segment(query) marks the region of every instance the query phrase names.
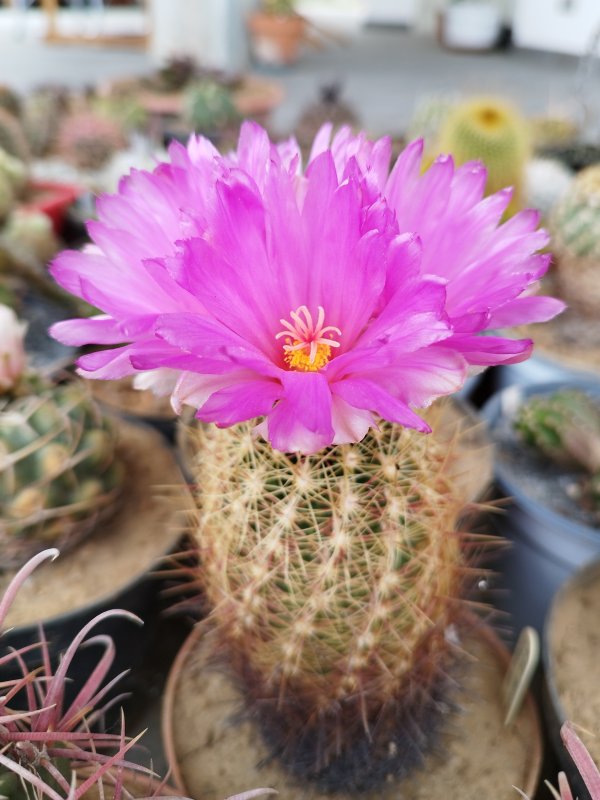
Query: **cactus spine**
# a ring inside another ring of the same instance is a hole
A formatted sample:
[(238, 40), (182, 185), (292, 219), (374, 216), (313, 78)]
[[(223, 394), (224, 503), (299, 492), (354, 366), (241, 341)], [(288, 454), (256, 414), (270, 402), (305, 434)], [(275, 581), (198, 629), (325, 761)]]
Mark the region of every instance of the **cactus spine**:
[(201, 488), (197, 536), (202, 562), (200, 579), (210, 606), (217, 652), (223, 654), (244, 690), (248, 709), (258, 721), (264, 739), (288, 770), (303, 778), (314, 778), (324, 790), (371, 788), (392, 776), (401, 777), (422, 760), (424, 750), (436, 729), (454, 651), (447, 634), (457, 615), (464, 563), (456, 522), (463, 504), (448, 479), (448, 443), (385, 423), (358, 444), (335, 447), (310, 457), (273, 452), (267, 443), (258, 441), (247, 424), (233, 429), (202, 428), (197, 431), (195, 481)]
[(551, 219), (554, 246), (557, 256), (556, 276), (561, 294), (567, 303), (586, 315), (597, 317), (600, 311), (600, 164), (586, 169), (577, 175), (569, 190), (555, 209)]
[(481, 98), (459, 103), (448, 115), (440, 130), (438, 152), (451, 153), (458, 165), (473, 160), (481, 160), (487, 169), (488, 174), (486, 193), (491, 194), (509, 186), (513, 186), (513, 197), (507, 213), (515, 213), (523, 204), (523, 188), (525, 166), (530, 153), (529, 125), (518, 111), (505, 102), (491, 98)]

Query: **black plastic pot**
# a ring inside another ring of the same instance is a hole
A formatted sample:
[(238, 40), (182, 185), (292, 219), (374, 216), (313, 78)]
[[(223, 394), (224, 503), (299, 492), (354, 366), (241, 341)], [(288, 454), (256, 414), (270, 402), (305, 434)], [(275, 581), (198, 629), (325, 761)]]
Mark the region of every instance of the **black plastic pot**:
[[(600, 556), (600, 530), (570, 519), (545, 506), (525, 492), (509, 468), (496, 457), (495, 478), (500, 496), (509, 499), (504, 511), (490, 517), (496, 533), (508, 541), (511, 546), (502, 550), (490, 565), (497, 573), (492, 580), (496, 604), (500, 609), (509, 613), (515, 635), (526, 625), (532, 625), (541, 633), (549, 607), (556, 592), (565, 579), (590, 560)], [(483, 407), (482, 414), (488, 424), (492, 440), (507, 417), (513, 416), (521, 403), (534, 395), (547, 394), (567, 387), (580, 389), (600, 398), (600, 381), (569, 378), (569, 382), (553, 382), (523, 386), (512, 386), (494, 395)]]

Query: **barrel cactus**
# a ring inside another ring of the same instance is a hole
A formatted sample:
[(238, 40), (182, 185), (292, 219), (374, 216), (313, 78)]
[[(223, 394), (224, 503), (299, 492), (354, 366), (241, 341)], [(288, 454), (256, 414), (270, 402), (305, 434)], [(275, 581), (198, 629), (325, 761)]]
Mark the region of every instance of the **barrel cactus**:
[(211, 606), (218, 652), (224, 652), (267, 744), (293, 775), (316, 780), (324, 790), (360, 790), (377, 785), (391, 775), (397, 779), (419, 763), (438, 727), (455, 652), (447, 633), (457, 615), (465, 565), (455, 524), (465, 502), (447, 474), (448, 465), (456, 454), (438, 439), (386, 423), (357, 444), (333, 447), (311, 457), (274, 452), (266, 442), (257, 440), (248, 424), (227, 430), (203, 427), (196, 430), (194, 481), (201, 488), (197, 537), (202, 559), (200, 583)]
[(556, 276), (561, 294), (569, 304), (586, 315), (597, 317), (600, 311), (600, 165), (595, 165), (584, 170), (576, 176), (569, 190), (555, 209), (551, 221), (553, 243), (557, 258)]
[(58, 147), (63, 157), (82, 169), (98, 169), (104, 166), (115, 152), (125, 146), (125, 142), (121, 128), (115, 121), (99, 115), (94, 112), (85, 110), (76, 113), (66, 118), (61, 126), (58, 137)]
[(526, 206), (540, 210), (544, 218), (547, 219), (557, 204), (567, 192), (574, 178), (574, 173), (564, 164), (556, 159), (548, 158), (533, 158), (527, 163), (525, 176), (526, 192)]
[(64, 89), (57, 87), (48, 87), (37, 90), (25, 98), (22, 118), (25, 132), (33, 156), (40, 157), (47, 155), (56, 143), (61, 122), (68, 110), (68, 99)]
[(507, 213), (513, 213), (523, 206), (524, 172), (530, 149), (529, 125), (517, 110), (504, 101), (492, 98), (482, 98), (459, 102), (440, 128), (438, 151), (452, 154), (456, 163), (461, 164), (474, 160), (481, 160), (487, 169), (486, 194), (492, 194), (507, 186), (513, 186), (513, 197)]
[(184, 110), (184, 117), (195, 131), (211, 133), (222, 129), (229, 125), (233, 125), (239, 122), (240, 116), (233, 102), (230, 89), (210, 78), (206, 78), (192, 83), (185, 89), (183, 102)]
[(22, 341), (24, 328), (7, 307), (0, 307), (1, 347), (3, 354), (0, 370), (0, 546), (2, 550), (2, 569), (17, 566), (48, 543), (64, 546), (72, 544), (91, 529), (94, 523), (113, 509), (119, 491), (121, 468), (115, 452), (116, 436), (113, 426), (93, 402), (85, 385), (75, 381), (54, 385), (34, 374), (26, 374)]

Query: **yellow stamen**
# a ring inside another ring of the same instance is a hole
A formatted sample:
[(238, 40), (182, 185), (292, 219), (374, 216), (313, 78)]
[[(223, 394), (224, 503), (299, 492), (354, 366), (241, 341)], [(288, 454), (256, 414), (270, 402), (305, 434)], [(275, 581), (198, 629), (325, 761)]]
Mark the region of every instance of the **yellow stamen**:
[(290, 349), (287, 349), (284, 354), (284, 359), (289, 368), (293, 370), (309, 372), (310, 371), (318, 371), (328, 363), (331, 355), (331, 346), (324, 344), (316, 344), (313, 358), (313, 348), (311, 347), (307, 350), (306, 343), (288, 339), (285, 341), (291, 345)]
[(324, 326), (325, 314), (323, 307), (319, 305), (316, 325), (308, 308), (304, 305), (289, 313), (293, 323), (281, 318), (280, 322), (285, 329), (276, 334), (275, 339), (285, 337), (284, 352), (284, 361), (290, 369), (300, 371), (318, 371), (327, 364), (331, 356), (332, 348), (338, 348), (341, 344), (331, 337), (335, 335), (341, 336), (341, 330), (335, 326)]

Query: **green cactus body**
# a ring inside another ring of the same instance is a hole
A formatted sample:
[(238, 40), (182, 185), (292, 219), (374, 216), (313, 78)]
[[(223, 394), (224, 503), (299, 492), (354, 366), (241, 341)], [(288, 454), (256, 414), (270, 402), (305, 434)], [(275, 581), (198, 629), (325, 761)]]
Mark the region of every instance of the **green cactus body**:
[(515, 421), (515, 428), (523, 440), (557, 463), (582, 467), (592, 474), (600, 473), (600, 403), (582, 391), (566, 389), (543, 395), (535, 396), (523, 404)]
[(237, 123), (240, 118), (239, 114), (233, 102), (230, 90), (213, 80), (205, 79), (190, 84), (185, 91), (183, 100), (184, 112), (184, 117), (197, 132), (211, 132), (222, 129), (228, 125)]
[(47, 388), (32, 381), (26, 386), (21, 382), (19, 395), (8, 398), (0, 406), (0, 544), (2, 551), (2, 568), (11, 568), (23, 562), (34, 553), (50, 543), (62, 548), (73, 543), (90, 530), (97, 518), (113, 510), (120, 489), (121, 465), (115, 456), (116, 436), (111, 422), (103, 417), (84, 386), (76, 381)]
[(265, 741), (288, 769), (303, 778), (314, 778), (324, 790), (365, 788), (404, 774), (421, 761), (446, 701), (447, 674), (456, 654), (447, 634), (456, 618), (464, 565), (456, 521), (464, 501), (451, 491), (447, 470), (450, 445), (385, 422), (358, 444), (339, 446), (312, 456), (280, 454), (254, 436), (249, 425), (224, 430), (203, 427), (197, 431), (195, 481), (200, 488), (197, 536), (202, 562), (200, 580), (211, 610), (213, 648), (224, 657), (244, 690), (249, 712), (257, 719)]
[(30, 153), (26, 137), (20, 122), (17, 118), (4, 109), (0, 107), (0, 149), (4, 150), (10, 155), (24, 162), (28, 162), (30, 157)]
[(577, 175), (570, 188), (552, 214), (551, 221), (554, 248), (557, 255), (556, 275), (560, 291), (567, 303), (585, 314), (597, 316), (600, 312), (600, 164), (586, 169)]
[(8, 176), (7, 176), (0, 171), (0, 223), (6, 219), (13, 209), (16, 201), (15, 194), (12, 184)]
[(529, 128), (526, 120), (511, 106), (499, 100), (482, 98), (459, 103), (447, 117), (441, 128), (438, 148), (439, 152), (451, 154), (458, 165), (474, 160), (482, 160), (487, 170), (486, 194), (492, 194), (508, 186), (513, 186), (513, 197), (507, 213), (512, 214), (522, 207), (525, 166), (530, 153)]

